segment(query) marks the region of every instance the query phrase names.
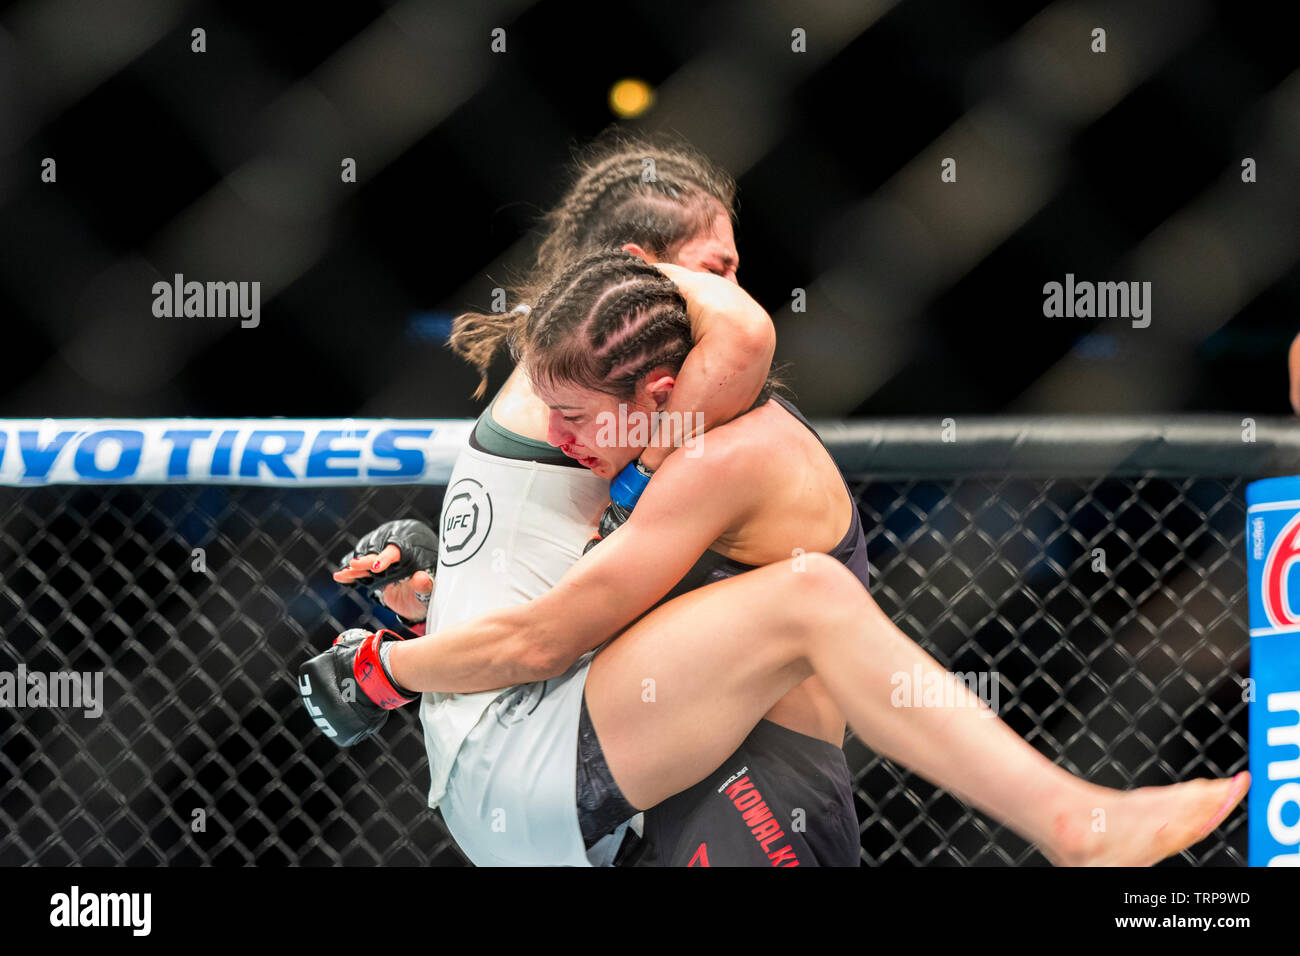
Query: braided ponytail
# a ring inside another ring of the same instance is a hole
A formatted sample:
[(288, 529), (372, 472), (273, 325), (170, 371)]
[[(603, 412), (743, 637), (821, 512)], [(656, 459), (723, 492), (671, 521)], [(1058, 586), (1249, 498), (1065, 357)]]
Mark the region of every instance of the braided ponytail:
[(479, 399), (485, 397), (491, 363), (503, 345), (508, 346), (522, 325), (529, 307), (525, 305), (506, 313), (487, 312), (466, 312), (453, 319), (452, 330), (448, 343), (452, 351), (477, 369), (480, 374), (480, 381), (472, 397)]

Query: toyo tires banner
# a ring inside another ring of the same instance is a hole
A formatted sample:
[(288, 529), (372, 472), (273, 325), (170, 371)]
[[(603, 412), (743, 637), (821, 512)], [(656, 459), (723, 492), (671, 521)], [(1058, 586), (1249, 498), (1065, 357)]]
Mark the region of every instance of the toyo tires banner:
[(1247, 555), (1253, 694), (1249, 703), (1249, 760), (1253, 784), (1248, 798), (1249, 862), (1252, 866), (1300, 866), (1300, 476), (1258, 480), (1247, 487)]
[(0, 485), (25, 486), (61, 484), (239, 484), (292, 486), (444, 483), (473, 425), (469, 420), (319, 419), (272, 419), (86, 419), (0, 420)]

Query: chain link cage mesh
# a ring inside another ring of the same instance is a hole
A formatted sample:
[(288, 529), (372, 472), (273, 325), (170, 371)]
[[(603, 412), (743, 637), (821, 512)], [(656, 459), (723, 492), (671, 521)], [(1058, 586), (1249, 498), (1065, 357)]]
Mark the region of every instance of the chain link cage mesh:
[[(466, 862), (425, 800), (427, 768), (417, 715), (398, 711), (378, 738), (341, 752), (315, 729), (299, 701), (296, 666), (347, 627), (383, 624), (362, 592), (334, 584), (329, 567), (363, 531), (397, 516), (437, 516), (444, 489), (428, 486), (303, 489), (173, 486), (0, 488), (0, 670), (103, 672), (103, 715), (53, 708), (0, 708), (0, 864), (85, 865), (462, 865)], [(1002, 479), (851, 482), (868, 532), (875, 598), (894, 620), (951, 671), (996, 674), (999, 715), (1051, 760), (1096, 783), (1124, 788), (1234, 773), (1247, 765), (1247, 709), (1241, 689), (1247, 666), (1243, 481), (1194, 478)], [(849, 737), (845, 747), (854, 776), (864, 865), (1020, 865), (1046, 862), (1018, 836)], [(1243, 865), (1246, 853), (1246, 825), (1241, 815), (1167, 865)]]

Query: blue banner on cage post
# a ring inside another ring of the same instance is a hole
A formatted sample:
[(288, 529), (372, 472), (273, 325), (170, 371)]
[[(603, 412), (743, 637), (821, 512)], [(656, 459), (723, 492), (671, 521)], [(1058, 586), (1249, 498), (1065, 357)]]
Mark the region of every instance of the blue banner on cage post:
[(1251, 866), (1300, 866), (1300, 476), (1253, 481), (1247, 488), (1247, 555), (1251, 665), (1254, 694), (1249, 703), (1249, 757), (1252, 785), (1248, 800), (1249, 862)]

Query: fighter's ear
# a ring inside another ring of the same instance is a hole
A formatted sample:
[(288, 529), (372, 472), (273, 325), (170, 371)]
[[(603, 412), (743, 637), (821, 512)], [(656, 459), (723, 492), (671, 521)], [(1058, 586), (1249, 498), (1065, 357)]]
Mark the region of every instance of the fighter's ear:
[(653, 263), (657, 261), (656, 257), (639, 245), (632, 242), (623, 244), (621, 249), (634, 255), (648, 263)]
[(675, 386), (675, 375), (665, 370), (658, 370), (651, 373), (643, 383), (645, 393), (649, 400), (658, 410), (665, 407)]

